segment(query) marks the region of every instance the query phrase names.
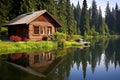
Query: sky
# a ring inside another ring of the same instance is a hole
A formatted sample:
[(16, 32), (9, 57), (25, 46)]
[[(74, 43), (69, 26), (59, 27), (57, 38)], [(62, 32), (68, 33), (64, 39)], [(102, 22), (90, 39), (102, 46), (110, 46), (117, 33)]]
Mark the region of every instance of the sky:
[[(115, 7), (116, 3), (117, 3), (120, 9), (120, 0), (99, 0), (95, 0), (97, 5), (97, 7), (98, 9), (100, 5), (102, 12), (103, 16), (105, 16), (105, 9), (108, 1), (109, 1), (110, 8)], [(82, 6), (83, 0), (75, 0), (70, 0), (71, 2), (72, 3), (76, 6), (78, 2), (79, 1), (81, 7), (82, 9)], [(93, 0), (87, 0), (88, 8), (91, 7), (92, 3)]]

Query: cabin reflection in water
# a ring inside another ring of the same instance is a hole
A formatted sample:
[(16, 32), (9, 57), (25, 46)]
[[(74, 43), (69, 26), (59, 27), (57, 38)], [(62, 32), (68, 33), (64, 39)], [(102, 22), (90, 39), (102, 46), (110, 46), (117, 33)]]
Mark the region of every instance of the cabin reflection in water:
[(38, 73), (43, 73), (41, 74), (48, 75), (57, 65), (58, 67), (58, 63), (60, 63), (62, 59), (62, 58), (57, 57), (50, 52), (41, 52), (43, 53), (38, 53), (24, 54), (25, 53), (21, 54), (23, 53), (17, 54), (10, 54), (8, 60), (8, 61), (16, 64), (28, 69), (31, 69), (37, 72)]
[(53, 61), (55, 58), (54, 54), (53, 56), (52, 53), (48, 52), (49, 53), (42, 52), (44, 53), (38, 54), (40, 53), (36, 54), (31, 54), (29, 55), (30, 65), (32, 64), (41, 63), (42, 64), (43, 63), (47, 63)]
[(47, 52), (47, 53), (44, 52), (42, 53), (30, 54), (29, 57), (29, 64), (30, 68), (34, 69), (39, 72), (43, 73), (49, 66), (51, 63), (52, 65), (52, 63), (56, 58), (51, 52)]

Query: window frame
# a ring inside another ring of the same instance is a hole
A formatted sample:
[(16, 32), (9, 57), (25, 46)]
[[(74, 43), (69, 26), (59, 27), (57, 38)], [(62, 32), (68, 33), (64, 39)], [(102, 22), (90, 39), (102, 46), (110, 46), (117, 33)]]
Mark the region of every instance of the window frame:
[(49, 26), (47, 28), (47, 34), (50, 35), (52, 34), (52, 28), (53, 27)]
[(41, 27), (41, 34), (44, 35), (46, 34), (46, 27)]
[(32, 27), (34, 28), (33, 32), (34, 30), (33, 34), (35, 35), (39, 35), (39, 30), (40, 32), (39, 27), (40, 26), (36, 26)]

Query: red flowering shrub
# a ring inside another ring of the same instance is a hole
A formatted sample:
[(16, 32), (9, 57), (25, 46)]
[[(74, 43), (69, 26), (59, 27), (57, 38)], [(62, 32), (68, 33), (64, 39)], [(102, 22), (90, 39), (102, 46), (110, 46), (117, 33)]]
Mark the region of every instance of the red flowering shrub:
[(24, 40), (26, 43), (29, 39), (28, 38), (24, 38)]
[(23, 39), (21, 37), (12, 35), (11, 37), (10, 35), (10, 41), (15, 42), (21, 41)]

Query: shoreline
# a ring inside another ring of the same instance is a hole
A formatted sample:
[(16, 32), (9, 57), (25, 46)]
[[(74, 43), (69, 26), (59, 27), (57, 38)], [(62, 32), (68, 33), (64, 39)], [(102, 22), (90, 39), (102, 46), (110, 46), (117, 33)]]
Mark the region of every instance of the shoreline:
[[(82, 43), (80, 43), (73, 41), (72, 42), (68, 41), (60, 42), (46, 41), (35, 42), (35, 41), (21, 42), (2, 42), (1, 40), (0, 45), (0, 55), (3, 54), (18, 53), (25, 53), (29, 52), (27, 53), (33, 52), (48, 51), (57, 50), (55, 49), (63, 48), (63, 49), (67, 47), (67, 48), (72, 46), (73, 47), (79, 47), (84, 46), (82, 47), (86, 46)], [(62, 42), (62, 46), (61, 44)]]

